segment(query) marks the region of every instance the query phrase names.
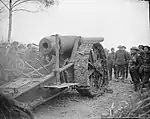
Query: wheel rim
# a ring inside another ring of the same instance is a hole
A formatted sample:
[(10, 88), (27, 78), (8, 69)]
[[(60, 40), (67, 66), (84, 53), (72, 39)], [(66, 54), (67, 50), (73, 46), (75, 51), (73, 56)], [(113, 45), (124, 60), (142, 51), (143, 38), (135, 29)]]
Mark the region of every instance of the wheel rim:
[(95, 93), (99, 90), (98, 89), (96, 86), (95, 82), (95, 78), (93, 77), (89, 77), (88, 80), (89, 89), (91, 93)]

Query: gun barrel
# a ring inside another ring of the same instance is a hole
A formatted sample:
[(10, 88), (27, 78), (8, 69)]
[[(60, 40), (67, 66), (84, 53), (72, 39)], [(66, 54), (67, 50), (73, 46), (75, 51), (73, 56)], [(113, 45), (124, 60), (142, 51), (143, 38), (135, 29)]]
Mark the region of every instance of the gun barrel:
[[(102, 37), (89, 37), (73, 36), (58, 36), (60, 43), (60, 54), (68, 58), (70, 57), (74, 46), (76, 40), (79, 39), (80, 39), (79, 45), (77, 46), (80, 46), (82, 41), (86, 42), (90, 42), (94, 41), (99, 42), (101, 42), (105, 39)], [(42, 54), (47, 55), (55, 55), (56, 50), (54, 49), (56, 49), (55, 46), (56, 46), (55, 43), (55, 35), (51, 36), (42, 38), (39, 44), (39, 49)]]

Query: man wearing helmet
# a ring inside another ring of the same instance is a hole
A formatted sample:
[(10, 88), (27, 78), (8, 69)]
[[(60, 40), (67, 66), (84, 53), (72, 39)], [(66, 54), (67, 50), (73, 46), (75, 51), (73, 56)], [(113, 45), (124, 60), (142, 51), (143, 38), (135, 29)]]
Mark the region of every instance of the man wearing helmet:
[(132, 47), (130, 50), (131, 54), (131, 57), (129, 61), (129, 69), (132, 81), (133, 81), (134, 89), (135, 91), (139, 91), (140, 87), (140, 76), (139, 69), (140, 67), (143, 63), (142, 57), (140, 56), (138, 52), (140, 50), (136, 47)]
[(115, 59), (116, 73), (116, 79), (118, 80), (120, 76), (121, 73), (122, 75), (122, 80), (126, 79), (125, 78), (125, 65), (127, 61), (127, 56), (124, 50), (123, 51), (123, 46), (119, 45), (118, 48), (120, 49), (116, 51), (115, 55)]
[(150, 47), (148, 46), (144, 46), (144, 53), (143, 60), (143, 64), (140, 68), (139, 70), (142, 75), (143, 73), (142, 80), (142, 84), (144, 85), (141, 85), (145, 88), (150, 89), (150, 80), (149, 82), (150, 76)]
[(126, 51), (126, 47), (124, 45), (123, 48), (124, 52), (125, 51), (127, 58), (127, 60), (125, 66), (125, 76), (126, 80), (128, 77), (129, 69), (128, 68), (128, 64), (130, 57), (130, 53)]
[(114, 75), (116, 79), (116, 69), (114, 65), (115, 55), (115, 49), (113, 48), (111, 48), (111, 53), (108, 54), (108, 58), (107, 59), (108, 63), (108, 67), (109, 77), (111, 81), (112, 79), (112, 71), (114, 68)]

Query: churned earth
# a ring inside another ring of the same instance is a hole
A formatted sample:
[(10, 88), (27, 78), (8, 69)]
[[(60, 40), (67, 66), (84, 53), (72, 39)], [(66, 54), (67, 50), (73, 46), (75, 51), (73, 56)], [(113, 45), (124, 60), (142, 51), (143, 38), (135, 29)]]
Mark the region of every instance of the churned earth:
[(34, 112), (36, 119), (90, 119), (99, 118), (103, 115), (110, 115), (111, 113), (110, 109), (113, 107), (113, 110), (116, 111), (122, 108), (120, 107), (122, 106), (126, 107), (133, 97), (134, 91), (133, 92), (132, 84), (129, 83), (129, 81), (125, 83), (121, 82), (116, 82), (112, 80), (111, 82), (110, 80), (109, 86), (112, 90), (113, 88), (113, 93), (105, 93), (104, 95), (92, 98), (84, 97), (80, 95), (77, 91), (71, 91), (66, 92), (55, 98), (38, 107), (34, 110)]

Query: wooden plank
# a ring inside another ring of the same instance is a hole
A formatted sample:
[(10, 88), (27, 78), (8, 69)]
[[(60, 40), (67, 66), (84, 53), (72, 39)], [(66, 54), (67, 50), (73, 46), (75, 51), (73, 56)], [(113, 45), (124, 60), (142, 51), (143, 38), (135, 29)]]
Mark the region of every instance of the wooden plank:
[(21, 79), (11, 83), (10, 84), (5, 87), (7, 88), (18, 88), (25, 85), (31, 81), (32, 80), (30, 80), (27, 78), (23, 78)]
[(70, 61), (72, 62), (74, 59), (78, 49), (78, 45), (80, 40), (81, 40), (81, 37), (78, 37), (75, 42), (71, 56)]
[(44, 68), (47, 73), (49, 73), (49, 72), (40, 61), (36, 58), (36, 59), (43, 68), (43, 70)]
[[(22, 95), (28, 91), (33, 89), (33, 88), (37, 87), (41, 85), (45, 82), (49, 80), (55, 76), (55, 74), (53, 71), (52, 73), (46, 76), (45, 77), (44, 79), (40, 78), (36, 78), (35, 80), (33, 78), (32, 81), (30, 79), (26, 78), (24, 79), (27, 79), (31, 81), (31, 84), (33, 80), (33, 82), (37, 80), (38, 82), (37, 83), (33, 83), (33, 86), (26, 89), (21, 92), (19, 92), (13, 95), (13, 98), (15, 98), (21, 95)], [(64, 67), (59, 69), (60, 72), (63, 71), (73, 65), (73, 63), (69, 63), (68, 65), (64, 66)], [(10, 83), (6, 83), (6, 84), (1, 86), (0, 88), (5, 88), (3, 89), (7, 88), (7, 85), (12, 85), (10, 84), (14, 82), (8, 82)], [(21, 79), (18, 79), (18, 81), (21, 81)]]
[(73, 65), (74, 65), (74, 63), (70, 63), (68, 64), (63, 67), (59, 68), (59, 72), (61, 72), (65, 70)]
[[(46, 65), (44, 66), (45, 68), (52, 65), (52, 63), (53, 65), (56, 59), (55, 55), (54, 57), (53, 55), (52, 58), (50, 62)], [(33, 71), (29, 73), (27, 74), (30, 75), (36, 72), (37, 71)], [(42, 71), (43, 67), (39, 67), (41, 68), (36, 69), (40, 72), (41, 69)]]
[(11, 72), (18, 72), (29, 78), (30, 78), (30, 76), (22, 71), (17, 69), (4, 69), (4, 71)]
[[(39, 102), (33, 103), (35, 102), (32, 102), (30, 108), (32, 109), (38, 106), (39, 105), (40, 105), (45, 102), (46, 102), (51, 99), (67, 91), (69, 88), (67, 88), (63, 89), (62, 91), (60, 91), (57, 93), (51, 96), (46, 99), (43, 100)], [(33, 104), (33, 105), (32, 106), (32, 104)]]
[(4, 69), (4, 71), (13, 72), (18, 72), (18, 70), (16, 69)]
[(25, 63), (35, 71), (44, 78), (44, 75), (39, 72), (38, 70), (33, 67), (28, 63), (25, 61)]
[(57, 38), (55, 38), (56, 46), (56, 63), (55, 67), (56, 73), (56, 84), (59, 84), (60, 83), (60, 79), (59, 66), (59, 52), (60, 48), (59, 43), (59, 38), (57, 37), (59, 37), (57, 33), (55, 37)]
[[(40, 85), (41, 85), (55, 76), (55, 74), (53, 71), (52, 73), (46, 76), (45, 77), (44, 79), (40, 78), (36, 78), (34, 81), (32, 78), (32, 81), (29, 79), (27, 79), (31, 81), (32, 82), (28, 82), (31, 83), (36, 81), (36, 80), (39, 82), (33, 83), (32, 87), (29, 87), (20, 92), (16, 93), (12, 96), (12, 98), (16, 98), (20, 96), (21, 95), (25, 94), (27, 91), (31, 90), (36, 87), (40, 87)], [(4, 89), (8, 87), (6, 86), (10, 84), (14, 82), (9, 82), (1, 86), (0, 87), (0, 88)], [(6, 95), (10, 95), (12, 94), (8, 94)], [(19, 80), (19, 79), (18, 78), (18, 80)], [(21, 80), (21, 79), (20, 78), (20, 80)]]
[[(13, 99), (14, 98), (20, 97), (19, 96), (24, 94), (28, 91), (31, 90), (36, 87), (40, 87), (40, 85), (43, 85), (41, 84), (49, 80), (56, 75), (55, 74), (53, 71), (52, 73), (48, 75), (43, 79), (40, 78), (36, 79), (40, 82), (34, 83), (33, 84), (35, 84), (33, 86), (28, 88), (24, 90), (22, 91), (24, 92), (20, 92), (18, 93), (13, 95)], [(38, 80), (39, 79), (41, 80)], [(32, 80), (31, 82), (32, 83)], [(34, 81), (35, 82), (34, 80), (33, 83)]]
[(63, 83), (59, 85), (54, 85), (48, 86), (50, 85), (44, 86), (42, 87), (46, 88), (63, 88), (68, 87), (69, 89), (70, 86), (74, 86), (80, 84), (78, 83)]

